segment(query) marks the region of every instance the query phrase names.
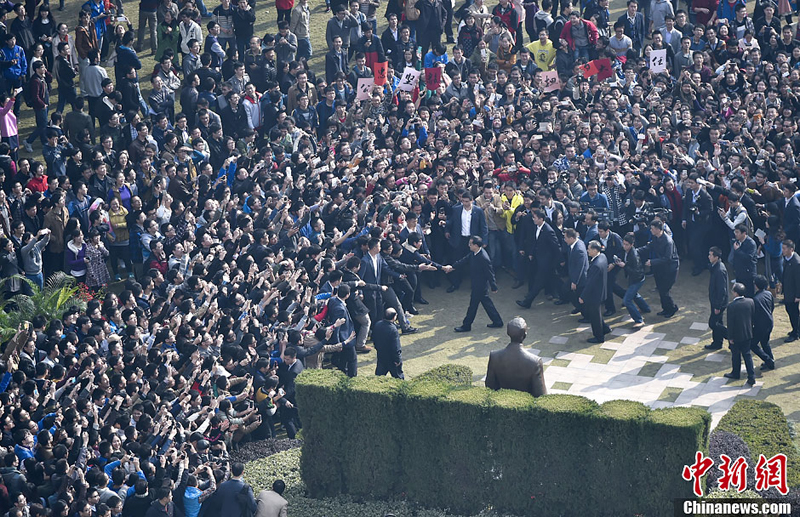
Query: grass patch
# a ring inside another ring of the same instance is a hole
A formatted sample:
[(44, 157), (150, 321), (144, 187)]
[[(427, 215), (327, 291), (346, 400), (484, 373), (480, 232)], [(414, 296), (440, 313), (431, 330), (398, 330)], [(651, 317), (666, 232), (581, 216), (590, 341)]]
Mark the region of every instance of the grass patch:
[(680, 394), (684, 390), (681, 388), (667, 387), (661, 394), (658, 399), (659, 401), (670, 402), (674, 403), (677, 399)]
[(569, 390), (572, 385), (572, 383), (558, 381), (553, 384), (552, 389), (558, 390), (562, 390), (566, 391)]
[(602, 364), (607, 364), (614, 355), (616, 351), (600, 348), (594, 353), (591, 363)]
[(645, 377), (654, 377), (661, 368), (663, 363), (656, 363), (648, 362), (640, 369), (637, 375)]
[(556, 359), (558, 358), (554, 359), (550, 362), (549, 366), (568, 367), (571, 361), (570, 360), (562, 359)]

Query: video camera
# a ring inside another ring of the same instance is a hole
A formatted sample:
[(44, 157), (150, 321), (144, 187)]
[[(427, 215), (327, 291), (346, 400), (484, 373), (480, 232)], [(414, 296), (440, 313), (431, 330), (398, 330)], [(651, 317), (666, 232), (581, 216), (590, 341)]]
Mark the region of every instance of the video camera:
[(629, 224), (650, 224), (656, 216), (659, 216), (662, 221), (668, 222), (672, 217), (672, 210), (668, 208), (657, 208), (649, 207), (645, 210), (634, 214), (632, 218), (629, 222)]

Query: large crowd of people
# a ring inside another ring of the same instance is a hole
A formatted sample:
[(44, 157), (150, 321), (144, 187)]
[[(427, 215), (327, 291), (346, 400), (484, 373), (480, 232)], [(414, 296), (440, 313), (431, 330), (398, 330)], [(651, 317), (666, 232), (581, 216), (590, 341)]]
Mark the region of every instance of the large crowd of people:
[[(787, 340), (797, 340), (800, 296), (800, 199), (797, 192), (800, 92), (800, 46), (786, 4), (760, 2), (752, 12), (740, 1), (695, 0), (685, 9), (670, 0), (630, 1), (617, 21), (610, 19), (608, 0), (471, 2), (457, 7), (447, 0), (389, 0), (357, 0), (312, 11), (306, 0), (276, 0), (277, 19), (254, 0), (206, 5), (203, 0), (140, 0), (137, 36), (120, 0), (88, 0), (77, 15), (64, 16), (36, 0), (15, 4), (0, 3), (0, 262), (8, 309), (59, 271), (72, 276), (92, 293), (85, 309), (69, 308), (60, 319), (35, 318), (5, 345), (0, 363), (0, 514), (11, 517), (208, 516), (280, 512), (281, 483), (256, 497), (242, 481), (242, 466), (228, 456), (243, 441), (277, 436), (278, 426), (292, 439), (302, 424), (294, 393), (297, 374), (328, 362), (353, 377), (375, 326), (377, 354), (377, 373), (403, 377), (398, 336), (413, 333), (412, 318), (427, 306), (425, 291), (442, 288), (460, 301), (463, 281), (473, 277), (469, 314), (457, 331), (468, 332), (482, 302), (495, 329), (504, 325), (488, 294), (504, 275), (525, 309), (541, 296), (583, 315), (600, 343), (609, 329), (603, 320), (624, 306), (636, 328), (652, 310), (639, 291), (650, 274), (659, 293), (662, 319), (680, 310), (670, 294), (682, 259), (697, 276), (712, 268), (712, 347), (722, 347), (728, 276), (721, 285), (719, 262), (727, 262), (743, 296), (783, 288), (792, 330)], [(323, 49), (312, 47), (312, 17), (328, 18)], [(25, 106), (33, 109), (36, 127), (20, 136), (16, 118)], [(399, 85), (407, 68), (423, 72), (410, 92)], [(360, 92), (359, 79), (372, 78), (385, 64), (385, 81)], [(155, 57), (155, 69), (143, 70), (140, 55), (146, 43)], [(255, 34), (256, 11), (272, 30)], [(665, 70), (650, 57), (666, 52)]]

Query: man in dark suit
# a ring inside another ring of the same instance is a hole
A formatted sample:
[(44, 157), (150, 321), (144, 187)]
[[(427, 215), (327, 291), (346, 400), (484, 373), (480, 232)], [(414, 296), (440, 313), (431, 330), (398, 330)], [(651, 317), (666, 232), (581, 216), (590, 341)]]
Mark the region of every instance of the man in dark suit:
[(639, 290), (645, 281), (644, 267), (635, 246), (637, 236), (632, 232), (628, 232), (623, 239), (623, 254), (615, 264), (616, 268), (622, 269), (628, 281), (627, 290), (616, 283), (613, 287), (613, 294), (622, 297), (623, 303), (634, 322), (633, 328), (641, 328), (645, 325), (642, 314), (650, 313), (651, 309), (645, 299), (639, 294)]
[(662, 311), (657, 314), (670, 319), (679, 309), (672, 299), (670, 291), (677, 278), (680, 263), (676, 246), (671, 237), (664, 232), (664, 224), (659, 220), (653, 220), (650, 225), (651, 233), (653, 238), (648, 245), (638, 251), (645, 251), (649, 257), (645, 265), (651, 267), (656, 285), (659, 293)]
[(734, 230), (734, 239), (732, 252), (733, 258), (733, 264), (736, 281), (745, 285), (746, 291), (745, 296), (752, 298), (754, 291), (754, 278), (757, 271), (757, 247), (755, 242), (747, 233), (747, 227), (743, 224), (739, 224)]
[(756, 289), (753, 299), (755, 307), (755, 311), (753, 323), (753, 338), (751, 346), (751, 351), (764, 361), (761, 367), (762, 370), (771, 370), (775, 369), (775, 363), (773, 353), (769, 343), (770, 337), (774, 322), (773, 318), (774, 302), (771, 292), (767, 289), (768, 285), (768, 281), (764, 275), (757, 275), (754, 281)]
[(723, 322), (724, 313), (728, 304), (728, 277), (727, 270), (721, 259), (722, 251), (719, 247), (714, 246), (709, 249), (710, 272), (709, 291), (709, 298), (711, 306), (711, 313), (709, 317), (708, 325), (712, 332), (712, 342), (704, 347), (707, 350), (718, 350), (722, 348), (723, 341), (727, 336), (727, 330)]
[(368, 284), (357, 275), (361, 267), (361, 261), (357, 256), (352, 256), (345, 262), (345, 268), (342, 272), (342, 283), (349, 285), (351, 291), (351, 295), (347, 300), (346, 304), (349, 312), (354, 322), (358, 325), (356, 345), (356, 351), (359, 353), (366, 353), (372, 350), (366, 343), (371, 325), (371, 321), (368, 307), (362, 301), (367, 297), (362, 293), (373, 291), (377, 293), (378, 298), (380, 298), (380, 291), (388, 287), (376, 284)]
[(542, 359), (521, 346), (527, 335), (527, 324), (523, 318), (516, 317), (507, 324), (507, 333), (511, 341), (504, 349), (491, 352), (489, 360), (485, 383), (486, 387), (494, 390), (505, 389), (510, 389), (527, 392), (536, 397), (548, 394), (544, 380)]
[(333, 48), (325, 54), (325, 66), (326, 80), (329, 85), (334, 83), (336, 78), (337, 73), (341, 72), (347, 75), (349, 70), (347, 50), (342, 48), (342, 41), (341, 37), (337, 35), (332, 38)]
[(568, 297), (575, 307), (571, 314), (578, 314), (580, 311), (579, 294), (582, 290), (584, 286), (589, 265), (588, 257), (585, 245), (579, 237), (578, 233), (575, 229), (569, 228), (564, 231), (565, 242), (567, 246), (567, 263), (569, 282)]
[(686, 183), (687, 188), (683, 200), (682, 227), (687, 230), (688, 244), (693, 262), (692, 276), (697, 276), (707, 269), (708, 234), (710, 217), (713, 212), (713, 202), (711, 197), (698, 181), (699, 177), (698, 173), (691, 173)]
[(742, 359), (744, 359), (747, 373), (747, 385), (755, 385), (755, 375), (751, 352), (751, 344), (753, 336), (753, 321), (755, 313), (755, 307), (753, 299), (744, 297), (746, 289), (744, 285), (737, 282), (733, 287), (733, 291), (736, 296), (728, 307), (728, 338), (732, 356), (732, 371), (723, 376), (732, 379), (739, 379)]
[(364, 303), (369, 309), (370, 317), (372, 322), (376, 322), (382, 319), (383, 311), (383, 299), (382, 292), (388, 289), (381, 281), (383, 273), (394, 278), (399, 278), (400, 275), (389, 268), (380, 252), (380, 239), (376, 238), (371, 238), (368, 243), (368, 251), (361, 260), (361, 265), (359, 269), (359, 274), (361, 278), (366, 284), (377, 285), (381, 286), (380, 290), (370, 289), (364, 291)]
[(283, 362), (279, 364), (278, 370), (279, 384), (284, 390), (285, 394), (278, 402), (280, 413), (281, 422), (289, 438), (293, 440), (296, 435), (299, 419), (296, 404), (296, 388), (295, 379), (304, 369), (302, 361), (298, 360), (297, 355), (298, 350), (293, 346), (288, 346), (285, 350), (283, 356)]
[(516, 301), (517, 305), (524, 308), (530, 308), (533, 301), (542, 289), (552, 285), (556, 277), (555, 270), (560, 258), (560, 246), (554, 230), (546, 221), (546, 213), (541, 208), (532, 212), (534, 227), (530, 234), (526, 235), (524, 241), (525, 246), (524, 251), (530, 265), (529, 289), (524, 299)]
[(469, 240), (470, 253), (452, 265), (444, 266), (443, 270), (447, 273), (468, 266), (471, 279), (471, 293), (469, 307), (461, 326), (455, 328), (455, 332), (467, 332), (471, 330), (471, 326), (476, 316), (478, 305), (482, 304), (492, 322), (486, 326), (492, 328), (499, 328), (503, 326), (503, 322), (489, 295), (489, 289), (493, 293), (498, 291), (494, 273), (489, 256), (483, 248), (483, 241), (480, 236), (474, 235)]
[(605, 334), (611, 333), (611, 328), (604, 322), (601, 307), (605, 300), (607, 293), (607, 279), (608, 263), (606, 257), (602, 253), (602, 246), (599, 241), (593, 240), (587, 246), (587, 252), (590, 258), (585, 285), (581, 293), (579, 300), (583, 307), (583, 315), (591, 324), (593, 337), (588, 339), (588, 343), (603, 343)]
[(637, 0), (628, 0), (627, 5), (627, 11), (619, 17), (618, 22), (624, 23), (624, 34), (631, 38), (633, 49), (637, 56), (641, 55), (647, 33), (647, 29), (645, 17), (643, 13), (638, 11), (638, 4)]
[(341, 284), (337, 290), (336, 296), (329, 298), (327, 309), (328, 307), (327, 317), (329, 322), (335, 325), (338, 320), (343, 319), (344, 323), (335, 327), (331, 342), (342, 345), (341, 368), (349, 377), (355, 377), (357, 374), (357, 357), (355, 348), (356, 336), (353, 323), (346, 305), (346, 302), (351, 293), (349, 285), (345, 284)]
[(377, 362), (375, 374), (378, 376), (385, 376), (388, 371), (394, 378), (404, 379), (402, 367), (400, 336), (395, 322), (397, 315), (396, 309), (390, 308), (386, 308), (384, 319), (376, 323), (373, 329), (373, 340), (377, 354)]
[[(469, 254), (469, 248), (470, 236), (479, 236), (483, 242), (488, 242), (488, 228), (484, 211), (473, 203), (473, 196), (466, 191), (461, 194), (461, 205), (456, 205), (452, 210), (446, 224), (445, 231), (445, 236), (451, 246), (451, 259), (458, 260)], [(448, 277), (452, 284), (447, 290), (448, 294), (458, 289), (463, 279), (459, 271)]]
[(795, 196), (798, 186), (794, 183), (787, 183), (783, 188), (784, 199), (782, 203), (778, 203), (782, 213), (782, 223), (786, 238), (792, 240), (796, 245), (800, 240), (800, 200)]
[[(257, 509), (256, 501), (251, 487), (243, 481), (244, 464), (240, 462), (235, 462), (231, 464), (231, 478), (218, 486), (216, 493), (219, 497), (220, 507), (223, 508), (226, 516), (235, 517), (240, 517), (244, 515), (253, 515)], [(246, 504), (248, 508), (242, 508), (242, 504)]]
[(598, 223), (598, 237), (600, 242), (603, 247), (603, 253), (607, 260), (609, 267), (607, 278), (607, 288), (608, 294), (605, 304), (606, 311), (603, 317), (609, 317), (614, 315), (616, 311), (613, 294), (617, 287), (616, 278), (619, 270), (615, 266), (616, 261), (615, 257), (620, 258), (624, 255), (625, 251), (623, 247), (622, 239), (619, 235), (611, 230), (611, 226), (608, 221), (604, 220)]
[(795, 244), (793, 240), (788, 239), (783, 241), (782, 246), (782, 251), (784, 262), (782, 285), (785, 309), (790, 320), (791, 326), (791, 330), (784, 342), (792, 342), (798, 339), (798, 319), (800, 319), (800, 257), (795, 251)]

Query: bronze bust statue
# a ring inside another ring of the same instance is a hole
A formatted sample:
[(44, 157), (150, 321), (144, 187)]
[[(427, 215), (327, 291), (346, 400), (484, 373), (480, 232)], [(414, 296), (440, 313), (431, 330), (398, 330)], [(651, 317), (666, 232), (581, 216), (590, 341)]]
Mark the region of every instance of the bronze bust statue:
[(547, 394), (543, 373), (542, 359), (521, 346), (526, 337), (528, 326), (524, 319), (520, 317), (516, 317), (507, 324), (507, 333), (511, 341), (503, 350), (491, 351), (485, 385), (493, 390), (504, 389), (510, 389), (527, 392), (537, 397)]

